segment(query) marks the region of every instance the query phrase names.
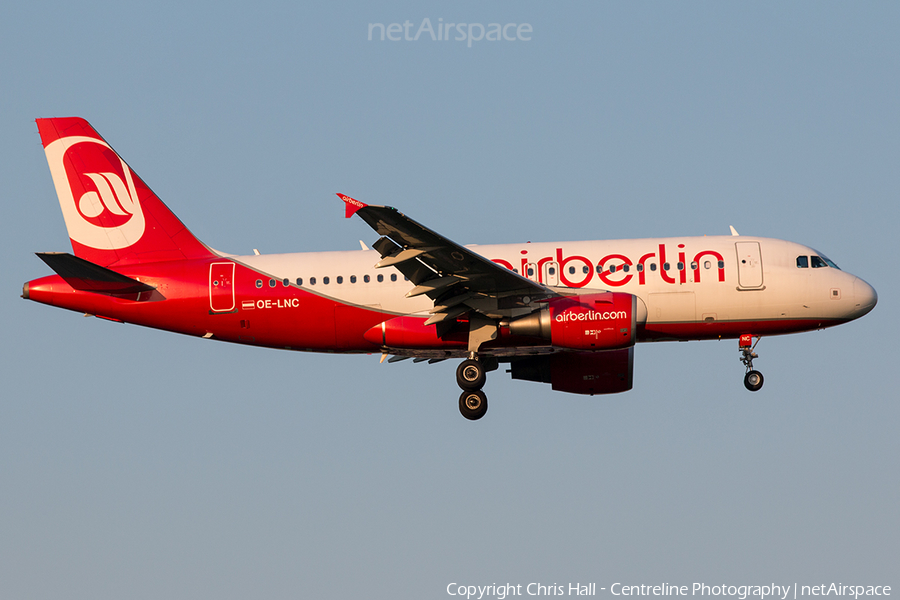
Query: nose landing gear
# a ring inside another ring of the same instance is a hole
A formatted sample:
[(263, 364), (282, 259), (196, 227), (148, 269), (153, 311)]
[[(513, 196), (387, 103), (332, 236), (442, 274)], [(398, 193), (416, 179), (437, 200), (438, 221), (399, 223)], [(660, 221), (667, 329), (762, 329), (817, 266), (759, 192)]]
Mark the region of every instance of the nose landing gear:
[(764, 378), (760, 372), (755, 370), (749, 370), (744, 377), (744, 384), (747, 389), (751, 391), (758, 391), (763, 386)]
[(753, 369), (753, 360), (759, 356), (753, 351), (761, 338), (758, 335), (756, 343), (752, 342), (752, 334), (742, 334), (739, 340), (739, 350), (741, 353), (740, 361), (746, 366), (746, 373), (744, 379), (744, 384), (747, 389), (754, 392), (762, 388), (764, 381), (764, 377), (760, 372)]

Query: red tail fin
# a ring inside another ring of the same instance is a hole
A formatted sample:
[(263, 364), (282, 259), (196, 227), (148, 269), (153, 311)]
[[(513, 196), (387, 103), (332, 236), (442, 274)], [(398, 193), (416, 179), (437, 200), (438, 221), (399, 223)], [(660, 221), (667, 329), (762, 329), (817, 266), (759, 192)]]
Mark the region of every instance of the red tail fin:
[(196, 258), (215, 257), (214, 253), (197, 239), (83, 118), (62, 118), (36, 119), (38, 127), (75, 255), (96, 264), (104, 266)]

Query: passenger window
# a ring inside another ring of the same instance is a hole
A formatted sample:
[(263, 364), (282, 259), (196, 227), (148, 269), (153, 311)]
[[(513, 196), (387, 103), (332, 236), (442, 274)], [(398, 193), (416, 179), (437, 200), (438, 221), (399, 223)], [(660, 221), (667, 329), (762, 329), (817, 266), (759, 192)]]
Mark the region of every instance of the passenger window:
[(679, 261), (677, 264), (677, 270), (679, 271), (683, 271), (685, 266), (684, 263)]
[(696, 261), (692, 261), (691, 264), (691, 269), (694, 270), (698, 270), (699, 268), (699, 266), (697, 262)]
[(711, 262), (709, 261), (705, 261), (704, 264), (704, 268), (706, 269), (710, 269), (711, 267)]
[(584, 266), (583, 269), (583, 274), (587, 274), (591, 271), (590, 270), (588, 266)]
[(533, 277), (535, 273), (533, 268), (528, 268), (527, 272), (529, 277)]
[(341, 276), (337, 276), (336, 281), (337, 284), (342, 284), (343, 282), (343, 277)]
[(548, 274), (552, 276), (556, 274), (555, 269), (554, 267), (549, 267), (548, 270)]
[(316, 285), (316, 278), (314, 277), (310, 277), (310, 285)]
[(657, 269), (657, 264), (655, 263), (651, 263), (650, 266), (650, 270), (655, 272)]
[(380, 275), (377, 275), (377, 281), (380, 283), (384, 281), (384, 277), (382, 274), (378, 274)]
[(369, 283), (370, 281), (370, 276), (367, 274), (365, 274), (363, 279), (364, 283)]
[(718, 268), (720, 269), (724, 269), (725, 265), (724, 261), (723, 260), (719, 260), (718, 263)]
[(615, 273), (617, 269), (618, 268), (614, 265), (611, 265), (609, 268), (609, 272), (611, 273)]
[(809, 266), (809, 260), (807, 256), (798, 256), (796, 260), (796, 264), (798, 268), (808, 268)]
[(330, 283), (330, 279), (328, 276), (324, 276), (326, 277), (323, 277), (323, 283), (324, 285), (328, 285)]
[(575, 274), (575, 268), (573, 267), (569, 267), (569, 273), (573, 275)]
[(636, 270), (639, 272), (643, 272), (644, 268), (644, 266), (643, 264), (639, 264), (636, 266)]
[(288, 278), (284, 278), (282, 282), (284, 287), (288, 287), (290, 284), (290, 282)]
[(269, 282), (269, 287), (275, 288), (276, 283), (275, 279), (270, 279)]
[(299, 276), (296, 280), (296, 284), (297, 286), (301, 286), (303, 285), (303, 281), (301, 277), (300, 279)]
[(670, 264), (667, 262), (663, 264), (663, 269), (666, 271), (670, 270)]
[(396, 282), (397, 280), (397, 275), (395, 274), (391, 274), (390, 278), (392, 282)]
[(350, 278), (350, 283), (353, 284), (357, 282), (357, 278), (355, 275), (351, 275)]
[(818, 256), (813, 255), (815, 256), (811, 256), (811, 263), (813, 268), (822, 268), (828, 266), (826, 262)]
[(622, 266), (622, 270), (627, 273), (630, 269), (630, 265), (626, 264)]
[(257, 288), (261, 288), (263, 287), (263, 283), (261, 279), (257, 279), (256, 282), (256, 286)]

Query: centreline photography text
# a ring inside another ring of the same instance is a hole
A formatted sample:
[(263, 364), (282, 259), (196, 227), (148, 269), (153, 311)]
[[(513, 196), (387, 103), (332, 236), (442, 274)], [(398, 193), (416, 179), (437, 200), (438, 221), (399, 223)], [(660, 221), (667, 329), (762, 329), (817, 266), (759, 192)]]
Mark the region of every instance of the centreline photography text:
[(879, 585), (853, 585), (833, 582), (809, 585), (796, 583), (781, 585), (775, 583), (758, 585), (746, 584), (739, 585), (696, 583), (681, 585), (667, 583), (657, 584), (625, 584), (617, 582), (608, 587), (598, 587), (596, 583), (555, 583), (549, 584), (533, 582), (526, 584), (509, 584), (471, 585), (452, 582), (446, 586), (446, 595), (461, 597), (467, 600), (480, 600), (484, 598), (503, 600), (508, 597), (525, 596), (596, 596), (600, 592), (615, 596), (686, 596), (715, 597), (722, 596), (733, 597), (739, 600), (777, 598), (785, 600), (807, 597), (832, 596), (858, 599), (862, 597), (891, 596), (891, 586)]

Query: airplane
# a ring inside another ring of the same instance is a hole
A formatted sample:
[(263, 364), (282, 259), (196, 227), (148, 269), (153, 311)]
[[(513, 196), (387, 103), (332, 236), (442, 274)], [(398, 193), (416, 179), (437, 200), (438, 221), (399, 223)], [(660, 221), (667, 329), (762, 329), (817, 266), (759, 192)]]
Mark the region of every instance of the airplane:
[(72, 117), (36, 120), (74, 253), (48, 252), (37, 254), (56, 274), (25, 282), (22, 298), (107, 319), (233, 343), (301, 351), (379, 354), (391, 362), (411, 358), (417, 362), (462, 359), (456, 371), (461, 415), (470, 420), (480, 420), (487, 412), (486, 374), (505, 364), (513, 379), (549, 383), (553, 390), (589, 395), (625, 392), (633, 387), (634, 348), (637, 342), (737, 339), (747, 390), (759, 391), (765, 378), (752, 366), (761, 337), (822, 329), (855, 320), (873, 310), (878, 296), (871, 285), (840, 268), (820, 251), (794, 242), (736, 234), (716, 236), (461, 246), (391, 207), (368, 205), (341, 193), (347, 219), (357, 215), (380, 236), (368, 249), (308, 253), (235, 255), (214, 250), (196, 238), (85, 119)]

